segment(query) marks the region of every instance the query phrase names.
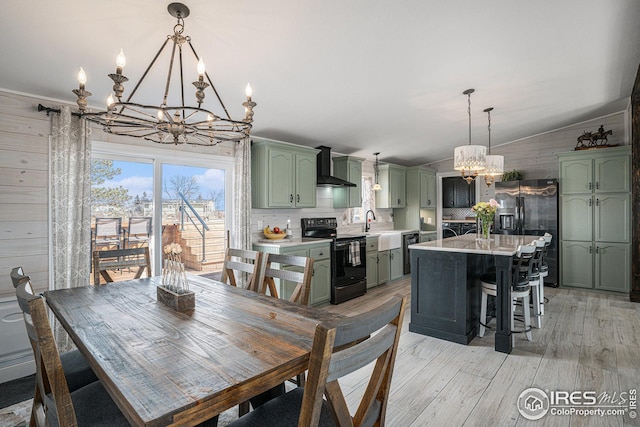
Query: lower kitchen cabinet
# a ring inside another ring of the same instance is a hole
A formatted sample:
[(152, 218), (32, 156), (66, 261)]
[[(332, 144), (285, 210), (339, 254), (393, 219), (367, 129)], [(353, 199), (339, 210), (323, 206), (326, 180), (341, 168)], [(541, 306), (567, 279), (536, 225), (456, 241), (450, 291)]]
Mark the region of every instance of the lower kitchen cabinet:
[(368, 236), (366, 240), (366, 267), (367, 285), (367, 289), (377, 286), (379, 284), (378, 275), (378, 236)]
[(390, 280), (395, 280), (401, 278), (403, 275), (403, 259), (402, 248), (395, 249), (390, 249), (390, 261), (389, 266), (390, 264), (389, 270)]
[(564, 286), (577, 287), (622, 292), (628, 292), (630, 285), (631, 255), (631, 248), (629, 244), (582, 241), (563, 241), (562, 246), (562, 257), (563, 261), (562, 282)]
[(378, 252), (366, 253), (366, 265), (367, 285), (367, 289), (377, 286), (379, 282), (378, 273)]
[(430, 233), (425, 233), (421, 232), (420, 235), (420, 243), (432, 241), (437, 239), (437, 234), (436, 232)]
[(390, 281), (390, 250), (383, 251), (378, 251), (378, 283), (381, 284)]
[(314, 260), (313, 271), (313, 275), (311, 285), (309, 305), (319, 305), (330, 301), (331, 291), (330, 289), (331, 285), (331, 262), (329, 258), (324, 260)]

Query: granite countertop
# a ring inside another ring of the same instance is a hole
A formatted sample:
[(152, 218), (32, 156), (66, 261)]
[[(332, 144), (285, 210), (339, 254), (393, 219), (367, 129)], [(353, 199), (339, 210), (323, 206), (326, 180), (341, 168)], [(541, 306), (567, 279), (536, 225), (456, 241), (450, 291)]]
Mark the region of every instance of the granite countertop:
[(280, 240), (273, 240), (261, 239), (253, 243), (253, 244), (262, 246), (271, 247), (298, 246), (301, 245), (309, 245), (323, 243), (328, 243), (332, 242), (332, 239), (308, 238), (287, 238)]
[(511, 256), (515, 254), (519, 245), (526, 245), (540, 236), (526, 235), (510, 235), (494, 234), (490, 235), (491, 241), (481, 240), (476, 240), (476, 234), (469, 234), (459, 236), (411, 245), (407, 248), (411, 250), (423, 250), (453, 252)]

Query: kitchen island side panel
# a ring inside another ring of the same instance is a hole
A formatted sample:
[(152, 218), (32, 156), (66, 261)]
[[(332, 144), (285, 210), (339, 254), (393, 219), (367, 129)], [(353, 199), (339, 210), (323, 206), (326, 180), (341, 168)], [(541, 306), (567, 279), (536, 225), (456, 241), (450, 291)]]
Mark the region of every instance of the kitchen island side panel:
[(489, 267), (490, 258), (484, 255), (449, 252), (411, 250), (411, 321), (409, 327), (410, 331), (467, 345), (477, 334), (480, 306), (480, 289), (478, 277)]

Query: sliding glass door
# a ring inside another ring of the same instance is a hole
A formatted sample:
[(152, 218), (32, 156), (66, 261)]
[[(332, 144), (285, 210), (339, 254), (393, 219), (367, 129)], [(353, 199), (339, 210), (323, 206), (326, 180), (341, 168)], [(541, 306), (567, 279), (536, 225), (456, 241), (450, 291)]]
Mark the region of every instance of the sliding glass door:
[[(178, 153), (161, 149), (152, 149), (94, 142), (92, 154), (92, 250), (100, 250), (148, 246), (150, 250), (154, 275), (161, 274), (163, 247), (170, 243), (180, 244), (183, 250), (182, 259), (188, 272), (196, 274), (212, 274), (221, 270), (226, 244), (226, 236), (230, 226), (230, 193), (233, 164), (233, 158), (201, 154)], [(136, 272), (115, 272), (114, 280), (124, 280)], [(132, 231), (139, 232), (137, 240), (130, 235)], [(147, 224), (149, 232), (146, 239), (144, 231)], [(103, 223), (109, 224), (109, 228), (104, 228)]]

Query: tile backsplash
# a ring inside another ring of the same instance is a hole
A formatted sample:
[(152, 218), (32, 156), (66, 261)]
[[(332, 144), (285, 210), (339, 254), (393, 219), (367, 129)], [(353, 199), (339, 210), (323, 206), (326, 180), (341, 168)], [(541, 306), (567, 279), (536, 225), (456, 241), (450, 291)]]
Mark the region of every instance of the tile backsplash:
[[(364, 223), (350, 223), (349, 209), (333, 209), (333, 189), (319, 186), (316, 190), (316, 207), (299, 209), (252, 209), (251, 220), (251, 233), (253, 242), (263, 238), (262, 229), (267, 226), (285, 228), (288, 220), (290, 220), (293, 237), (300, 237), (302, 233), (301, 226), (301, 218), (336, 217), (338, 221), (338, 233), (359, 233), (364, 231)], [(375, 209), (376, 221), (371, 222), (371, 231), (393, 230), (393, 209)]]

